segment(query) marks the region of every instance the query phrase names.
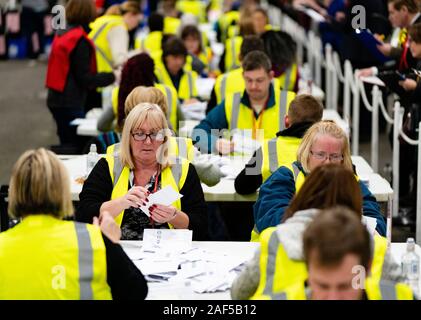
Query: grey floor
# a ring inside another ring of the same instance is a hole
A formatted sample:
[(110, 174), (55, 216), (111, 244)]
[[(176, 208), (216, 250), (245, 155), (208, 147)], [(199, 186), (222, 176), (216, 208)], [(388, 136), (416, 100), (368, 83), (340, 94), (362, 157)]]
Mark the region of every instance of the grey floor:
[[(46, 62), (37, 62), (34, 66), (25, 60), (23, 61), (0, 61), (0, 109), (1, 113), (0, 130), (0, 185), (8, 184), (12, 168), (14, 163), (21, 153), (30, 148), (47, 147), (58, 143), (54, 121), (46, 105), (46, 91), (44, 86), (46, 69)], [(390, 146), (385, 134), (380, 137), (379, 152), (379, 162), (380, 174), (384, 175), (382, 169), (386, 163), (391, 163), (392, 155)], [(405, 228), (394, 227), (393, 232), (393, 241), (405, 241), (406, 237), (412, 234)], [(360, 154), (370, 162), (370, 143), (361, 143), (360, 148)]]

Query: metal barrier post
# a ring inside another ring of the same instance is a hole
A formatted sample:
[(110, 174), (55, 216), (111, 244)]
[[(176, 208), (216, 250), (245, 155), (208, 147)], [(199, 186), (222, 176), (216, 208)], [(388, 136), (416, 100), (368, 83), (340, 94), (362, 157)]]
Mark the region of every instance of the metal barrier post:
[(353, 79), (355, 84), (353, 88), (353, 108), (352, 113), (353, 111), (352, 122), (353, 123), (352, 130), (352, 155), (358, 155), (359, 153), (359, 125), (360, 105), (359, 88), (357, 84), (358, 79), (356, 75), (354, 73)]
[(416, 221), (416, 243), (421, 246), (421, 149), (421, 121), (418, 128), (418, 162), (417, 183), (417, 190)]
[(404, 109), (400, 107), (400, 103), (395, 101), (394, 112), (394, 118), (393, 141), (393, 198), (393, 211), (392, 213), (393, 217), (398, 217), (399, 201), (399, 156), (400, 152), (399, 133), (400, 128), (402, 121), (402, 116)]
[(378, 164), (379, 142), (379, 101), (382, 97), (379, 88), (375, 84), (372, 91), (373, 100), (372, 109), (372, 129), (371, 152), (371, 165), (374, 172), (377, 173), (378, 171)]

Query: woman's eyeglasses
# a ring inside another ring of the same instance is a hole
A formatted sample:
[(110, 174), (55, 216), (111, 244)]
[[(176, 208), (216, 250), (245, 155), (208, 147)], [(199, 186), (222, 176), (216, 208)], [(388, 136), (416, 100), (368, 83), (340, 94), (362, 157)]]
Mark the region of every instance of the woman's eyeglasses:
[(164, 141), (165, 136), (163, 133), (157, 132), (152, 132), (148, 134), (147, 133), (139, 132), (134, 132), (136, 133), (132, 133), (132, 137), (133, 137), (135, 141), (145, 141), (147, 138), (148, 136), (151, 140), (152, 141)]
[(343, 159), (343, 155), (341, 154), (329, 154), (329, 155), (324, 152), (316, 152), (310, 151), (311, 154), (315, 159), (324, 161), (329, 158), (330, 162), (341, 162)]

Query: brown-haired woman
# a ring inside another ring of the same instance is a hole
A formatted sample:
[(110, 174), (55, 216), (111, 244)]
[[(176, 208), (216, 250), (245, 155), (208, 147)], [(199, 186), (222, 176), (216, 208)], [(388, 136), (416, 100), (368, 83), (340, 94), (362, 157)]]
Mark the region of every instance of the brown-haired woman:
[(57, 125), (57, 133), (59, 137), (61, 145), (72, 146), (78, 148), (74, 152), (80, 151), (83, 147), (83, 143), (77, 135), (75, 126), (71, 126), (70, 122), (77, 118), (85, 118), (85, 113), (84, 109), (86, 102), (89, 89), (108, 86), (114, 82), (115, 78), (113, 73), (98, 73), (95, 52), (95, 46), (88, 37), (86, 32), (88, 24), (95, 18), (95, 7), (92, 1), (80, 0), (70, 0), (66, 6), (67, 29), (63, 30), (58, 30), (53, 41), (52, 48), (48, 63), (46, 82), (48, 90), (47, 105), (55, 120)]
[(129, 42), (129, 35), (128, 31), (134, 30), (140, 23), (142, 16), (139, 2), (135, 1), (127, 1), (120, 4), (114, 5), (109, 8), (104, 15), (98, 18), (90, 25), (91, 30), (89, 36), (95, 44), (97, 51), (98, 70), (109, 72), (123, 65), (128, 56)]
[[(304, 281), (307, 274), (303, 260), (302, 236), (307, 227), (317, 216), (320, 210), (340, 205), (349, 208), (361, 219), (362, 215), (362, 194), (358, 183), (352, 171), (339, 164), (327, 164), (316, 168), (308, 176), (299, 192), (293, 199), (286, 214), (285, 221), (277, 226), (266, 229), (260, 236), (261, 246), (245, 269), (234, 282), (231, 291), (232, 299), (248, 299), (253, 296), (257, 299), (262, 299), (267, 294), (275, 294), (282, 291), (285, 287), (293, 284), (297, 281)], [(371, 270), (373, 277), (397, 281), (401, 281), (401, 270), (387, 251), (387, 240), (375, 234), (372, 238), (374, 250), (373, 264)]]

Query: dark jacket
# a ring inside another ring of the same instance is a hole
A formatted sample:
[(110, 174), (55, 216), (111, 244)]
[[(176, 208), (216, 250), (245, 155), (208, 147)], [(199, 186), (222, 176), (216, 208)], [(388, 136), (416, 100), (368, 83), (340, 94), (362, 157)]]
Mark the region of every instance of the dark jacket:
[[(255, 223), (259, 232), (269, 227), (278, 225), (281, 221), (285, 211), (296, 192), (295, 183), (293, 173), (289, 168), (282, 166), (276, 172), (272, 174), (266, 182), (261, 186), (258, 199), (254, 206), (254, 215)], [(381, 236), (386, 236), (386, 225), (385, 220), (374, 197), (365, 185), (360, 180), (359, 183), (363, 199), (363, 215), (366, 216), (376, 218), (377, 222), (376, 229)], [(300, 163), (295, 162), (303, 173), (305, 173)]]
[[(245, 167), (238, 175), (235, 180), (235, 189), (237, 193), (242, 194), (250, 194), (255, 192), (261, 185), (263, 181), (263, 178), (261, 173), (261, 169), (263, 165), (263, 157), (262, 148), (259, 148), (253, 155), (249, 162)], [(313, 123), (311, 122), (305, 122), (301, 123), (294, 124), (290, 127), (277, 133), (277, 137), (291, 137), (302, 138), (307, 130), (307, 129), (311, 127)], [(246, 172), (250, 172), (250, 168), (255, 168), (255, 172), (260, 172), (260, 174), (254, 175), (246, 174)]]
[[(100, 208), (103, 203), (110, 200), (113, 188), (113, 184), (110, 176), (108, 164), (106, 159), (100, 159), (85, 182), (82, 191), (79, 196), (80, 198), (80, 203), (76, 211), (76, 221), (91, 223), (94, 217), (99, 215)], [(183, 196), (181, 199), (181, 210), (189, 216), (189, 224), (188, 228), (193, 231), (193, 240), (208, 240), (208, 233), (207, 214), (203, 191), (194, 166), (190, 164), (185, 183), (180, 192)]]
[(141, 300), (145, 299), (148, 291), (147, 283), (143, 275), (126, 254), (120, 245), (114, 243), (102, 234), (106, 251), (107, 278), (107, 282), (110, 287), (113, 300)]
[[(115, 78), (113, 73), (101, 73), (91, 74), (90, 70), (91, 52), (89, 44), (85, 39), (81, 38), (81, 39), (73, 51), (70, 57), (70, 69), (65, 87), (63, 92), (59, 92), (48, 88), (47, 106), (50, 108), (80, 108), (80, 110), (84, 110), (89, 89), (108, 86), (114, 82)], [(68, 30), (58, 32), (64, 33), (68, 31)]]

